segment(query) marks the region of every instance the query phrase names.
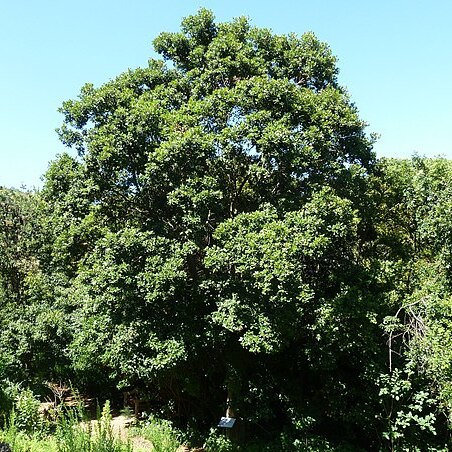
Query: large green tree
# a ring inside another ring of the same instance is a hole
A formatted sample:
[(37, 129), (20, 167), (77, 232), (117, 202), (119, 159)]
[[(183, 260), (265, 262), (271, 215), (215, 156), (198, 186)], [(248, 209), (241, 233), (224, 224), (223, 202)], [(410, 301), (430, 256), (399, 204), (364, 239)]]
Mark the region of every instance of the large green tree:
[(328, 450), (328, 443), (348, 442), (354, 449), (443, 450), (450, 448), (452, 345), (452, 165), (446, 159), (375, 160), (365, 126), (345, 90), (338, 83), (335, 56), (312, 34), (279, 36), (266, 29), (253, 28), (245, 17), (218, 24), (210, 11), (203, 9), (182, 21), (180, 32), (159, 34), (153, 45), (164, 59), (151, 59), (147, 68), (130, 70), (100, 87), (84, 85), (77, 100), (64, 102), (61, 140), (78, 153), (60, 155), (50, 165), (40, 194), (0, 189), (0, 397), (4, 406), (12, 380), (37, 387), (46, 381), (66, 381), (98, 395), (115, 395), (119, 389), (135, 389), (161, 411), (186, 422), (210, 428), (225, 412), (261, 435), (280, 434), (280, 443), (271, 450)]
[[(74, 368), (83, 378), (107, 381), (120, 387), (137, 386), (174, 402), (179, 415), (210, 420), (226, 408), (243, 418), (262, 422), (284, 413), (311, 413), (326, 423), (337, 422), (348, 412), (352, 424), (365, 430), (368, 417), (357, 414), (364, 409), (366, 379), (371, 375), (379, 344), (375, 300), (366, 296), (369, 269), (359, 252), (371, 236), (367, 182), (373, 170), (372, 139), (365, 134), (365, 125), (345, 90), (338, 85), (336, 60), (328, 46), (312, 34), (279, 36), (269, 30), (252, 27), (244, 17), (228, 23), (216, 23), (211, 12), (204, 9), (182, 21), (179, 33), (161, 33), (153, 44), (164, 60), (151, 59), (147, 68), (130, 70), (102, 86), (84, 85), (77, 100), (65, 102), (61, 110), (65, 118), (60, 134), (63, 142), (78, 151), (78, 157), (61, 156), (49, 169), (42, 196), (53, 210), (48, 219), (55, 234), (52, 257), (70, 283), (73, 335), (69, 349)], [(369, 366), (355, 356), (367, 347)], [(315, 401), (329, 408), (314, 409)], [(353, 379), (355, 388), (344, 390)]]

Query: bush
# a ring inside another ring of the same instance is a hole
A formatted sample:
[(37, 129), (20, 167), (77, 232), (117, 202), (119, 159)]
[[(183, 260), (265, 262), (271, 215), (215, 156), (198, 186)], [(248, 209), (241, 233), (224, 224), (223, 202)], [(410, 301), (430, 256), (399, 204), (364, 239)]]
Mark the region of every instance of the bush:
[(9, 380), (5, 379), (0, 382), (0, 420), (5, 421), (8, 417), (14, 406), (15, 401), (20, 391), (20, 387), (16, 384), (10, 382)]
[(233, 452), (237, 450), (231, 441), (224, 434), (219, 432), (215, 429), (211, 429), (210, 433), (206, 441), (205, 445), (205, 449), (209, 452)]
[(42, 420), (39, 414), (39, 409), (40, 403), (33, 392), (29, 389), (25, 389), (20, 391), (16, 398), (10, 422), (19, 430), (30, 433), (35, 433), (41, 430), (43, 425)]
[(134, 429), (134, 434), (141, 436), (152, 443), (153, 448), (152, 450), (156, 452), (174, 452), (180, 445), (179, 438), (180, 434), (169, 421), (160, 419), (151, 416), (138, 427), (139, 428)]

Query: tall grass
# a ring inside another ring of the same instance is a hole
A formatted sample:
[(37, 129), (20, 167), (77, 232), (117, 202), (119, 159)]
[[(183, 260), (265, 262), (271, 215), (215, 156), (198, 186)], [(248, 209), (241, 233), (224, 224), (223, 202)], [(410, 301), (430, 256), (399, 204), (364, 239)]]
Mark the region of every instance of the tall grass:
[(111, 423), (110, 403), (107, 401), (104, 406), (101, 413), (98, 414), (96, 423), (88, 420), (84, 410), (79, 407), (72, 410), (67, 410), (65, 414), (59, 417), (55, 434), (57, 440), (58, 452), (132, 452), (132, 447), (129, 441), (125, 442), (114, 436)]
[(152, 452), (175, 452), (180, 447), (181, 443), (179, 439), (180, 434), (169, 421), (160, 419), (151, 416), (144, 422), (142, 422), (140, 426), (132, 430), (132, 435), (141, 437), (148, 441), (152, 444)]
[(107, 400), (96, 422), (89, 422), (85, 412), (81, 405), (71, 409), (65, 409), (59, 413), (55, 422), (55, 430), (53, 435), (43, 431), (26, 432), (19, 429), (17, 423), (17, 416), (13, 410), (5, 429), (0, 432), (0, 440), (9, 444), (14, 452), (132, 452), (133, 448), (130, 441), (124, 441), (114, 436), (111, 424), (110, 404)]
[(97, 420), (93, 421), (89, 419), (81, 399), (76, 407), (65, 407), (61, 405), (52, 410), (48, 419), (44, 419), (39, 412), (39, 401), (30, 389), (26, 389), (18, 392), (12, 409), (3, 423), (3, 428), (0, 432), (0, 441), (8, 444), (14, 452), (133, 452), (147, 451), (160, 452), (175, 452), (180, 446), (180, 432), (174, 428), (170, 422), (150, 416), (131, 431), (135, 447), (130, 439), (125, 440), (113, 431), (110, 404), (107, 400), (102, 409), (97, 409)]
[(0, 441), (8, 444), (13, 452), (58, 452), (58, 449), (56, 439), (42, 434), (41, 432), (28, 432), (18, 429), (15, 412), (13, 411), (10, 416), (10, 417), (3, 430), (0, 430)]

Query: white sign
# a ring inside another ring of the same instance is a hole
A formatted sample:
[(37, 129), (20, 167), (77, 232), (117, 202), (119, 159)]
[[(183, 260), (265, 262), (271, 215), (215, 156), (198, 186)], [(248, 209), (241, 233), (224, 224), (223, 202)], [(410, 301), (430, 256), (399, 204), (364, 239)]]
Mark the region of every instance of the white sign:
[(236, 420), (235, 418), (223, 417), (222, 417), (218, 425), (218, 427), (225, 428), (232, 428), (234, 425)]

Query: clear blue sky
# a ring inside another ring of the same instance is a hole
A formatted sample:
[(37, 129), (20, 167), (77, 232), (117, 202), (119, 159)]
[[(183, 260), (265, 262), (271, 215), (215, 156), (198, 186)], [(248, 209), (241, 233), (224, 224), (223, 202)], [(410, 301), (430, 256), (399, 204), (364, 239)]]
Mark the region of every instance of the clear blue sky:
[(202, 6), (213, 9), (218, 21), (227, 21), (234, 17), (245, 15), (251, 18), (253, 25), (267, 27), (278, 33), (314, 31), (320, 39), (328, 42), (339, 61), (339, 82), (347, 87), (364, 120), (369, 123), (368, 131), (380, 133), (381, 137), (375, 147), (378, 156), (409, 157), (415, 152), (429, 156), (442, 155), (452, 159), (452, 0), (382, 0), (373, 2), (361, 0), (278, 0), (274, 1), (258, 0), (178, 0), (155, 1), (149, 0), (81, 0), (70, 2), (51, 0), (0, 0), (0, 186), (41, 186), (40, 178), (55, 155), (64, 150), (54, 131), (61, 123), (63, 117), (56, 111), (63, 101), (77, 96), (81, 86), (88, 81), (99, 85), (127, 69), (146, 65), (149, 57), (153, 56), (152, 41), (160, 31), (178, 31), (181, 18), (197, 11)]

